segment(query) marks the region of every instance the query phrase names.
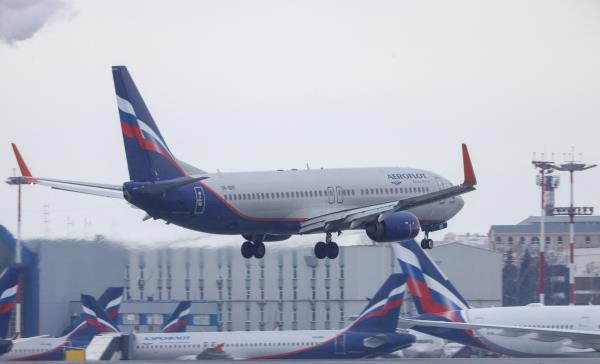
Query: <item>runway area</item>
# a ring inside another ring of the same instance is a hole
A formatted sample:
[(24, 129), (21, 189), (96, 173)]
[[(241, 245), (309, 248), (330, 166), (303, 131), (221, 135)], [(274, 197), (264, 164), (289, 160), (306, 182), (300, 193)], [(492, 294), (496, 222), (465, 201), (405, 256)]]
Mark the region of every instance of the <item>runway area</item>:
[[(411, 359), (400, 358), (396, 359), (377, 359), (337, 360), (277, 360), (255, 361), (243, 361), (246, 363), (256, 363), (283, 364), (293, 362), (339, 364), (345, 362), (355, 364), (385, 362), (391, 363), (424, 364), (441, 364), (445, 363), (452, 364), (474, 364), (478, 363), (493, 364), (547, 364), (598, 363), (598, 358), (458, 358), (454, 359), (442, 358), (431, 358)], [(205, 362), (216, 363), (231, 363), (235, 362), (239, 363), (239, 361), (227, 360), (211, 360)], [(161, 364), (167, 364), (180, 363), (183, 361), (152, 361), (152, 363)], [(124, 362), (149, 362), (147, 361), (121, 361)], [(70, 362), (73, 363), (87, 363), (85, 362)], [(37, 361), (31, 363), (45, 363)]]

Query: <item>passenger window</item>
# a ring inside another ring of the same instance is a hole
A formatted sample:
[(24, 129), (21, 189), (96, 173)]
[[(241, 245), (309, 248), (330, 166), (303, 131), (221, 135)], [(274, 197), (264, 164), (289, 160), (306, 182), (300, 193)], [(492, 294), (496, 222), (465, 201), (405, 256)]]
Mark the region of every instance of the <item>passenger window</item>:
[(256, 197), (255, 193), (252, 193), (252, 200), (255, 200), (256, 198)]
[(309, 195), (312, 199), (313, 195), (313, 191), (310, 191), (309, 194)]
[(319, 193), (319, 197), (323, 197), (321, 196), (323, 195), (321, 190), (319, 190), (318, 193)]
[(289, 198), (290, 196), (289, 192), (286, 192), (286, 198)]

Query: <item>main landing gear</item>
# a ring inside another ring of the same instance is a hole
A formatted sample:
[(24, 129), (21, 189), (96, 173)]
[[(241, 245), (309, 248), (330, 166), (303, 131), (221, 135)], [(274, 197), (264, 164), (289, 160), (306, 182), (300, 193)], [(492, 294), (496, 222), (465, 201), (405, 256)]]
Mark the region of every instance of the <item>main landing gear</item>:
[(258, 259), (263, 258), (266, 252), (266, 248), (263, 242), (259, 241), (254, 242), (250, 241), (245, 241), (241, 247), (241, 252), (243, 257), (247, 259), (254, 257)]
[(326, 258), (333, 259), (337, 258), (339, 254), (339, 247), (336, 242), (332, 241), (331, 233), (327, 232), (326, 235), (326, 242), (319, 242), (315, 244), (314, 251), (315, 255), (318, 259), (322, 259)]
[(421, 248), (424, 249), (433, 249), (434, 245), (434, 244), (433, 240), (428, 237), (429, 232), (427, 231), (425, 231), (425, 238), (421, 240)]

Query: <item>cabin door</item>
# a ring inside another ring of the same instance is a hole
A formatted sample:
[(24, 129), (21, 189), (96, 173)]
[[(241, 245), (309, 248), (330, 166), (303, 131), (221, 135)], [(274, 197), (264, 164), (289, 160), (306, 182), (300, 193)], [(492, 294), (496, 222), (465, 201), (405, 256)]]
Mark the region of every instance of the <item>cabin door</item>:
[(340, 335), (335, 338), (334, 349), (334, 353), (337, 354), (345, 354), (346, 352), (346, 336), (347, 335), (344, 334)]

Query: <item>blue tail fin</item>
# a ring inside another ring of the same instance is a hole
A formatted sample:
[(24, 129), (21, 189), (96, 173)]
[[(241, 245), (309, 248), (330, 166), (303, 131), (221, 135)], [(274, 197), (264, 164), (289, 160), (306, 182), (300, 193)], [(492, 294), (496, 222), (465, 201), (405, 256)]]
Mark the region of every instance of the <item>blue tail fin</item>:
[(111, 324), (116, 325), (116, 319), (118, 315), (123, 297), (124, 287), (108, 287), (102, 295), (97, 302), (99, 306), (103, 309), (107, 317), (111, 319)]
[(112, 70), (122, 131), (123, 135), (130, 177), (131, 181), (150, 181), (167, 180), (187, 175), (185, 173), (169, 149), (157, 126), (145, 104), (133, 80), (125, 66), (113, 66)]
[(453, 285), (441, 271), (427, 253), (422, 250), (414, 240), (393, 244), (394, 251), (402, 271), (407, 277), (407, 282), (409, 291), (414, 300), (417, 309), (420, 314), (431, 314), (435, 313), (455, 311), (469, 308), (468, 303)]
[(118, 328), (114, 325), (103, 310), (92, 296), (86, 295), (81, 295), (82, 311), (81, 316), (83, 320), (74, 330), (70, 332), (67, 336), (72, 342), (74, 346), (86, 346), (91, 341), (93, 337), (101, 333), (108, 332), (119, 332)]
[(188, 324), (189, 324), (191, 316), (190, 311), (191, 301), (182, 301), (178, 305), (161, 330), (161, 332), (185, 332)]
[(400, 309), (403, 301), (406, 289), (406, 277), (402, 274), (391, 274), (387, 279), (359, 316), (350, 326), (349, 331), (360, 332), (395, 332), (397, 327)]
[(18, 290), (19, 269), (15, 268), (6, 268), (0, 275), (0, 339), (7, 337), (8, 333), (9, 324), (13, 308), (16, 302)]

